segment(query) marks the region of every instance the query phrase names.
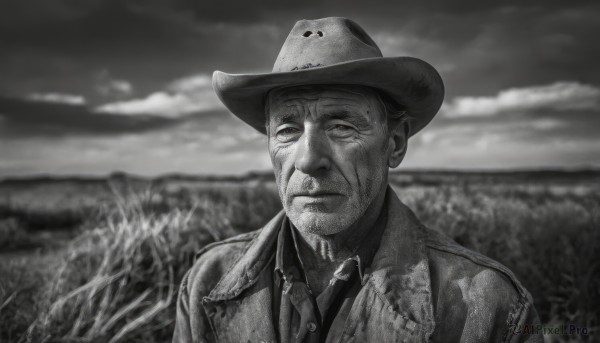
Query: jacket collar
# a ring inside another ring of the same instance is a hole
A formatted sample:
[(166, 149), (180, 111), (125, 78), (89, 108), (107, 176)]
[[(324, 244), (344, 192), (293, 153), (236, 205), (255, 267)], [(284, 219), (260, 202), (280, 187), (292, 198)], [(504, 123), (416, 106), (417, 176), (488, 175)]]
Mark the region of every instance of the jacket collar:
[[(429, 335), (434, 330), (434, 321), (429, 266), (425, 244), (426, 233), (422, 225), (411, 211), (398, 198), (392, 189), (388, 186), (386, 200), (388, 217), (379, 248), (372, 260), (371, 266), (365, 270), (363, 281), (364, 287), (372, 286), (377, 293), (387, 300), (390, 309), (421, 325)], [(255, 239), (249, 243), (245, 251), (228, 273), (223, 276), (207, 298), (212, 301), (230, 300), (235, 298), (256, 282), (259, 276), (269, 265), (275, 255), (277, 236), (286, 213), (282, 211), (263, 227)]]
[(243, 291), (251, 286), (257, 281), (260, 274), (269, 264), (274, 257), (275, 247), (279, 229), (286, 213), (282, 210), (263, 227), (255, 238), (247, 245), (246, 249), (241, 255), (230, 270), (221, 279), (210, 293), (207, 298), (211, 301), (229, 300), (235, 298)]
[(388, 301), (389, 309), (398, 313), (404, 317), (422, 325), (427, 337), (432, 333), (435, 325), (432, 298), (429, 262), (425, 245), (427, 232), (423, 226), (410, 209), (403, 204), (392, 189), (388, 186), (386, 203), (388, 204), (388, 221), (381, 240), (380, 246), (366, 272), (364, 283), (371, 283), (374, 290)]

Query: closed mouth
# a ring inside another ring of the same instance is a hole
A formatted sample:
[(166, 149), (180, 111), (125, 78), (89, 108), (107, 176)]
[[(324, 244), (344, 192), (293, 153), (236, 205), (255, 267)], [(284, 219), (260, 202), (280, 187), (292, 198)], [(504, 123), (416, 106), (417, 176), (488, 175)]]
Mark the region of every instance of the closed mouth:
[(294, 196), (299, 197), (317, 197), (336, 196), (341, 196), (342, 194), (334, 192), (320, 191), (312, 191), (308, 192), (304, 192), (296, 194), (294, 194)]

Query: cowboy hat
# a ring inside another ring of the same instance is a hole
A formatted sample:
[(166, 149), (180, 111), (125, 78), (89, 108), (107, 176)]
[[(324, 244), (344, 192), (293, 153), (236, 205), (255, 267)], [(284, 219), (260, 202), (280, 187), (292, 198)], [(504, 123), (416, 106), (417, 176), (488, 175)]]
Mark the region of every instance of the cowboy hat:
[(431, 121), (441, 106), (444, 95), (443, 81), (437, 71), (429, 64), (419, 59), (411, 57), (384, 57), (376, 44), (358, 24), (346, 18), (333, 17), (315, 20), (301, 20), (296, 23), (287, 38), (276, 60), (271, 73), (251, 74), (229, 74), (219, 71), (213, 72), (213, 88), (224, 105), (236, 116), (265, 135), (265, 98), (269, 91), (275, 88), (299, 85), (361, 85), (371, 87), (383, 92), (407, 109), (410, 120), (410, 136), (414, 135)]

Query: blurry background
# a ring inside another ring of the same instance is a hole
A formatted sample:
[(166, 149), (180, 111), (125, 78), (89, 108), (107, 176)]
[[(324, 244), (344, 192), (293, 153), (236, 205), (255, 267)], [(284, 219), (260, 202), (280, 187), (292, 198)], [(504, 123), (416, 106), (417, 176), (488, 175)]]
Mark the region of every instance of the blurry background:
[(586, 331), (587, 335), (546, 335), (546, 342), (597, 341), (600, 315), (600, 130), (600, 19), (600, 5), (592, 1), (368, 1), (221, 1), (5, 0), (0, 3), (0, 342), (161, 342), (170, 341), (179, 282), (193, 262), (195, 253), (206, 244), (258, 228), (281, 209), (264, 138), (227, 112), (212, 92), (211, 73), (216, 69), (231, 72), (269, 72), (280, 47), (296, 19), (346, 15), (366, 28), (386, 56), (405, 55), (422, 58), (437, 67), (445, 81), (447, 93), (441, 112), (426, 129), (411, 139), (405, 163), (390, 175), (390, 185), (426, 225), (508, 266), (532, 294), (544, 327), (555, 328), (571, 324)]

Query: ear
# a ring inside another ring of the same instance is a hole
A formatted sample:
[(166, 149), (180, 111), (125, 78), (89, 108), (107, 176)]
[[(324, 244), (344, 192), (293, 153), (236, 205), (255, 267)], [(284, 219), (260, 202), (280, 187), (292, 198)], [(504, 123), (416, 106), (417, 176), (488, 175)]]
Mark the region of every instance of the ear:
[(389, 138), (388, 163), (389, 168), (395, 168), (399, 166), (403, 159), (406, 153), (407, 149), (408, 136), (409, 132), (409, 128), (408, 123), (403, 123), (399, 125), (394, 125), (394, 128), (390, 128)]

